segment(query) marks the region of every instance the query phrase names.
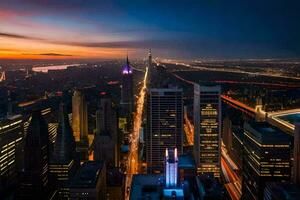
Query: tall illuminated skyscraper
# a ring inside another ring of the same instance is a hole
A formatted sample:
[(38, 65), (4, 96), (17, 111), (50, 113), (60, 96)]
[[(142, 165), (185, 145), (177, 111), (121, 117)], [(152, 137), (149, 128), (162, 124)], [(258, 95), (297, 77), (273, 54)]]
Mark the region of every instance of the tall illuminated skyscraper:
[(177, 88), (153, 88), (149, 90), (147, 96), (147, 120), (146, 143), (146, 158), (148, 171), (151, 173), (158, 173), (163, 172), (164, 166), (164, 154), (166, 148), (171, 149), (177, 148), (179, 154), (182, 152), (183, 123), (183, 103), (182, 90)]
[(72, 99), (72, 128), (74, 133), (75, 139), (76, 142), (84, 140), (87, 140), (88, 136), (88, 121), (87, 106), (85, 98), (83, 91), (77, 90), (75, 90)]
[(242, 199), (249, 200), (258, 200), (263, 199), (264, 190), (267, 182), (273, 182), (290, 181), (291, 175), (291, 161), (290, 157), (291, 155), (292, 137), (279, 129), (271, 126), (265, 122), (253, 122), (244, 124), (244, 137), (243, 142), (244, 146), (243, 165), (242, 192)]
[(40, 112), (35, 110), (32, 115), (25, 138), (24, 145), (24, 166), (22, 170), (20, 188), (20, 199), (43, 199), (47, 198), (48, 192), (48, 187), (49, 159), (49, 138), (47, 125)]
[(220, 96), (221, 90), (220, 86), (201, 86), (195, 83), (194, 88), (194, 124), (195, 128), (194, 141), (194, 154), (198, 173), (212, 173), (216, 177), (220, 177), (220, 149), (221, 127), (221, 103)]
[(132, 113), (134, 108), (134, 103), (133, 84), (133, 70), (129, 62), (128, 56), (127, 55), (126, 64), (122, 69), (122, 80), (121, 99), (121, 103), (122, 107), (128, 111), (130, 113)]
[(12, 187), (16, 186), (17, 180), (17, 173), (19, 169), (21, 162), (22, 155), (21, 148), (22, 147), (21, 143), (23, 136), (23, 130), (22, 115), (15, 115), (5, 119), (0, 120), (0, 167), (0, 197), (5, 197)]
[(79, 165), (77, 157), (75, 140), (73, 134), (71, 127), (69, 123), (69, 119), (65, 109), (65, 105), (62, 103), (60, 104), (59, 119), (59, 123), (57, 129), (57, 134), (52, 155), (50, 161), (49, 169), (53, 184), (58, 191), (59, 199), (70, 199), (69, 193), (69, 189), (68, 184), (70, 183), (70, 179), (75, 173), (76, 169)]

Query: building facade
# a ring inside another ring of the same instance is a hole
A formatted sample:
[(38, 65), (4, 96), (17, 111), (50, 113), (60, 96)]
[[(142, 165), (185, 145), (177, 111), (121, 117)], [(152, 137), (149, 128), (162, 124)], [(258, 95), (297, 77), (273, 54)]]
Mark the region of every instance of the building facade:
[(20, 199), (45, 199), (49, 194), (49, 138), (47, 125), (40, 112), (41, 111), (34, 111), (31, 118), (25, 138), (24, 143), (24, 165), (21, 174), (20, 190), (19, 195)]
[(76, 145), (75, 141), (71, 127), (69, 123), (69, 119), (65, 109), (65, 105), (61, 102), (59, 113), (59, 121), (57, 129), (57, 134), (56, 139), (54, 144), (54, 148), (51, 157), (49, 166), (50, 178), (52, 187), (57, 190), (57, 196), (61, 199), (69, 199), (70, 197), (69, 190), (69, 186), (70, 180), (74, 175), (79, 165), (79, 160), (77, 156), (76, 149)]
[(103, 98), (100, 102), (100, 107), (98, 111), (97, 109), (96, 116), (96, 132), (94, 142), (94, 160), (105, 161), (112, 164), (116, 167), (119, 165), (120, 143), (118, 135), (118, 122), (117, 113), (110, 98)]
[(88, 135), (88, 118), (87, 103), (85, 99), (85, 95), (84, 95), (83, 91), (77, 90), (75, 90), (72, 99), (72, 127), (75, 138), (76, 143), (76, 150), (79, 152), (81, 161), (82, 160), (88, 160), (88, 150), (89, 146)]
[(242, 199), (248, 200), (256, 200), (263, 199), (263, 195), (266, 182), (272, 182), (289, 181), (291, 177), (291, 162), (290, 160), (292, 140), (291, 136), (272, 126), (264, 122), (252, 122), (244, 124), (244, 143), (243, 171), (242, 192)]
[(23, 137), (23, 124), (21, 115), (17, 115), (1, 120), (0, 123), (0, 180), (0, 196), (5, 197), (8, 192), (16, 186), (17, 177), (17, 173), (21, 165), (22, 155), (21, 148), (22, 148), (21, 144)]
[(156, 173), (163, 172), (164, 166), (164, 153), (166, 148), (177, 148), (179, 155), (182, 151), (183, 125), (183, 103), (182, 90), (177, 88), (153, 88), (148, 90), (147, 97), (147, 120), (146, 143), (146, 158), (148, 171), (151, 173)]
[(206, 173), (211, 173), (216, 177), (220, 177), (220, 155), (221, 123), (221, 100), (220, 98), (221, 90), (220, 86), (201, 86), (195, 83), (194, 88), (194, 125), (195, 129), (194, 140), (194, 155), (197, 168), (197, 172), (201, 174)]
[(76, 142), (84, 140), (87, 140), (88, 134), (88, 120), (87, 105), (83, 91), (77, 90), (75, 90), (72, 99), (72, 128), (74, 133), (75, 139)]

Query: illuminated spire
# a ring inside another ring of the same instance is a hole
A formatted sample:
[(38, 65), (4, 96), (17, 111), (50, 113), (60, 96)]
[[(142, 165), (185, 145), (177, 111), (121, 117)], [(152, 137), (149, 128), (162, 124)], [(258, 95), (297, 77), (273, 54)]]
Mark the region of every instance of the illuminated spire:
[(126, 59), (126, 65), (122, 68), (122, 72), (123, 76), (125, 74), (132, 74), (132, 68), (131, 68), (128, 56), (128, 52), (127, 54)]
[(172, 150), (166, 149), (165, 162), (165, 173), (166, 187), (170, 188), (173, 187), (177, 187), (178, 177), (178, 161), (177, 148), (176, 148)]

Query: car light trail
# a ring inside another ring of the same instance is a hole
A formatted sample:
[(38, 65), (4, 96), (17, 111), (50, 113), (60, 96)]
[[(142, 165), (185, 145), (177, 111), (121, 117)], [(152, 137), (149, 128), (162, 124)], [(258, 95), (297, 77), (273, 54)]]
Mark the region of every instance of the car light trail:
[[(146, 93), (147, 84), (148, 68), (146, 68), (146, 69), (143, 81), (143, 85), (139, 93), (136, 105), (136, 111), (134, 115), (134, 124), (130, 140), (130, 145), (127, 163), (127, 168), (126, 172), (127, 174), (126, 181), (126, 185), (125, 189), (130, 188), (132, 180), (132, 175), (138, 173), (138, 151), (139, 135), (142, 122), (143, 111)], [(125, 198), (129, 200), (130, 194), (131, 193), (126, 191), (126, 195)]]

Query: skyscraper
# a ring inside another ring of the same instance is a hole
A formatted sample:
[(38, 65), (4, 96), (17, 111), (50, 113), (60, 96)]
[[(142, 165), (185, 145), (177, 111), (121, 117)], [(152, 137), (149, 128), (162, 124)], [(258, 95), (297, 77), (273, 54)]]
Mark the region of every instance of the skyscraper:
[(65, 105), (62, 103), (60, 104), (59, 119), (59, 123), (57, 129), (57, 134), (52, 155), (50, 161), (49, 169), (52, 180), (53, 185), (58, 192), (59, 199), (70, 199), (69, 193), (69, 189), (68, 185), (71, 177), (75, 174), (76, 169), (78, 166), (78, 160), (76, 154), (76, 146), (75, 141), (71, 127), (69, 123), (69, 119), (65, 109)]
[(148, 56), (147, 64), (148, 70), (147, 85), (150, 85), (152, 83), (151, 79), (153, 71), (152, 66), (152, 54), (151, 49), (149, 49)]
[(242, 199), (249, 200), (256, 200), (263, 199), (263, 195), (266, 183), (267, 182), (272, 182), (289, 181), (291, 177), (291, 165), (290, 161), (291, 149), (291, 143), (292, 139), (291, 136), (272, 126), (264, 122), (253, 122), (244, 124), (244, 142), (243, 140), (244, 147), (243, 168), (242, 195)]
[(115, 109), (110, 98), (102, 98), (101, 101), (99, 110), (97, 110), (96, 115), (96, 133), (94, 141), (94, 160), (99, 161), (106, 161), (110, 163), (114, 164), (114, 166), (118, 166), (119, 160), (119, 155), (120, 143), (118, 135), (118, 129), (117, 114)]
[(88, 137), (88, 120), (87, 105), (83, 91), (77, 90), (75, 90), (75, 91), (72, 98), (72, 126), (75, 138), (76, 144), (76, 148), (77, 152), (79, 152), (81, 161), (82, 160), (88, 160), (88, 150), (89, 146)]
[(16, 186), (17, 180), (17, 173), (21, 164), (22, 153), (21, 150), (21, 143), (23, 136), (23, 130), (22, 115), (15, 115), (5, 119), (0, 120), (0, 174), (0, 197), (6, 198), (5, 197), (10, 190)]
[(177, 88), (153, 88), (149, 90), (147, 96), (147, 120), (146, 143), (146, 158), (148, 170), (150, 173), (163, 172), (164, 166), (164, 153), (166, 148), (177, 148), (179, 154), (182, 152), (183, 123), (183, 107), (182, 90)]
[(134, 107), (134, 103), (133, 84), (133, 70), (129, 62), (128, 56), (127, 55), (126, 64), (122, 69), (122, 80), (121, 99), (121, 104), (123, 108), (127, 110), (130, 114), (133, 112)]
[(220, 96), (221, 90), (220, 86), (201, 86), (195, 83), (194, 88), (194, 124), (195, 128), (194, 141), (194, 154), (198, 173), (213, 173), (215, 177), (220, 177), (220, 149), (221, 127), (221, 103)]
[(21, 199), (43, 199), (47, 198), (48, 192), (48, 178), (49, 150), (49, 137), (48, 132), (47, 125), (40, 112), (41, 111), (34, 111), (32, 115), (25, 139), (24, 146), (24, 166), (22, 170), (20, 188), (20, 193), (19, 195)]
[(72, 99), (72, 126), (75, 138), (75, 141), (87, 140), (88, 134), (88, 123), (87, 106), (85, 98), (83, 91), (77, 90), (75, 90)]
[(151, 49), (149, 49), (148, 58), (148, 66), (149, 70), (148, 68), (149, 71), (152, 66), (152, 54)]
[(293, 154), (294, 158), (293, 171), (293, 179), (294, 183), (300, 185), (300, 124), (298, 123), (295, 124), (294, 141), (294, 149)]

